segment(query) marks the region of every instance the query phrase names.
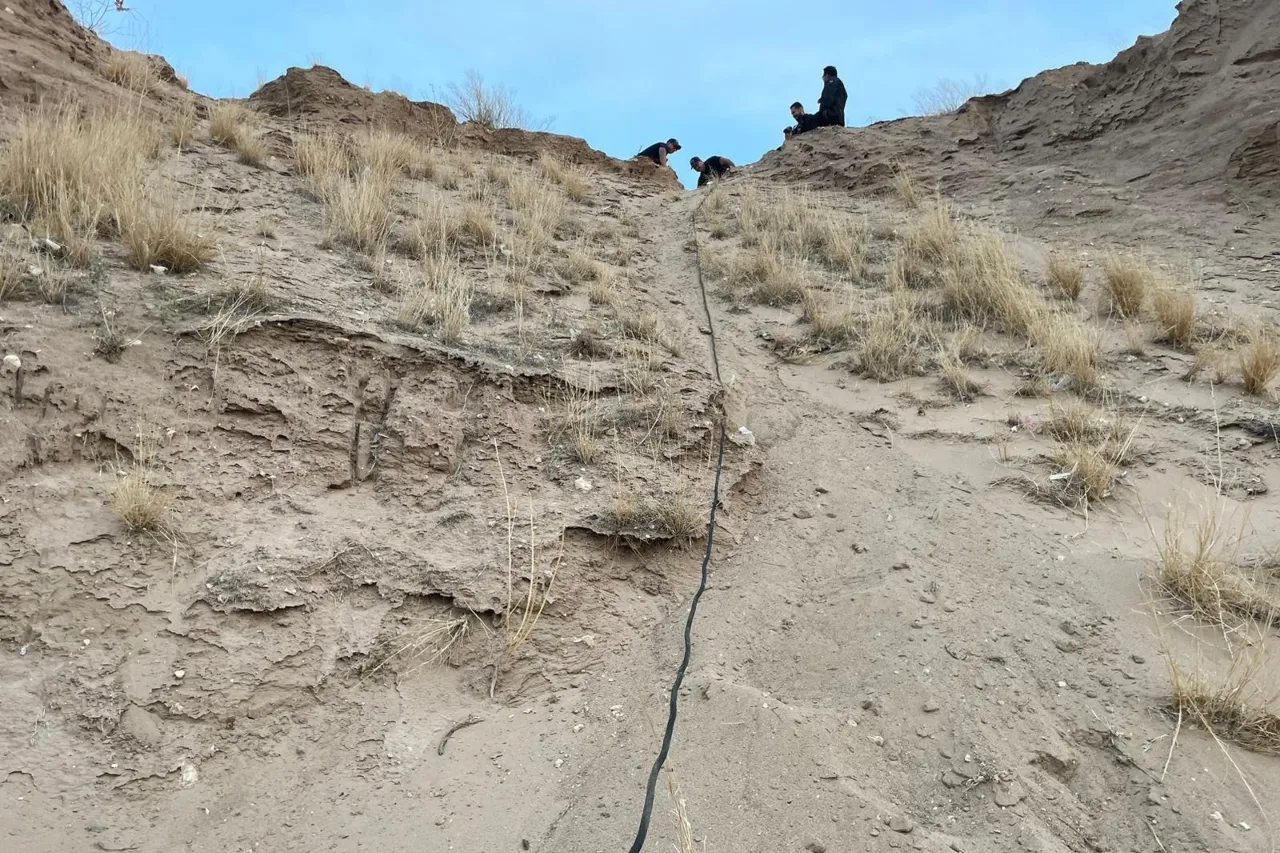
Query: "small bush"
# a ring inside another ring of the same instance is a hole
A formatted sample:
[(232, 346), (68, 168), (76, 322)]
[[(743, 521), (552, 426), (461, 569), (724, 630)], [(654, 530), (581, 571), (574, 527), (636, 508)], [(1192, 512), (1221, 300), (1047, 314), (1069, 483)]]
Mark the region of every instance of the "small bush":
[(415, 331), (428, 324), (436, 327), (443, 343), (458, 344), (470, 322), (470, 311), (473, 292), (472, 286), (457, 261), (449, 255), (428, 259), (424, 264), (421, 282), (403, 297), (396, 320), (402, 328)]
[(1159, 327), (1156, 339), (1184, 349), (1189, 349), (1194, 341), (1196, 326), (1196, 309), (1194, 296), (1189, 292), (1164, 288), (1155, 291), (1152, 297), (1152, 308), (1157, 319)]

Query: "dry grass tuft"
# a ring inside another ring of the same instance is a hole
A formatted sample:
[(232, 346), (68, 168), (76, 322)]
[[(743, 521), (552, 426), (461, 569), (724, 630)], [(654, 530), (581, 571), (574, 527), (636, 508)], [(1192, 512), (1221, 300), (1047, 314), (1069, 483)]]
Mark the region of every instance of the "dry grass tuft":
[(329, 133), (302, 133), (294, 138), (294, 156), (299, 175), (304, 179), (308, 188), (316, 198), (323, 200), (330, 194), (331, 188), (351, 175), (353, 171), (352, 157), (345, 142), (337, 135)]
[(325, 230), (324, 245), (343, 244), (362, 252), (371, 253), (389, 241), (396, 216), (389, 203), (392, 189), (389, 179), (377, 173), (367, 171), (352, 178), (341, 178), (328, 185), (324, 196), (325, 208)]
[(548, 418), (548, 438), (553, 447), (557, 447), (575, 462), (585, 465), (595, 464), (604, 458), (605, 444), (599, 439), (604, 428), (598, 403), (592, 393), (570, 387), (548, 398), (546, 408), (551, 413)]
[(1136, 319), (1140, 314), (1148, 295), (1154, 288), (1155, 282), (1153, 273), (1145, 260), (1137, 256), (1112, 254), (1104, 262), (1104, 287), (1110, 310), (1124, 319)]
[(6, 213), (31, 225), (33, 231), (65, 246), (74, 263), (88, 264), (96, 237), (118, 234), (121, 203), (128, 205), (142, 183), (149, 162), (160, 156), (164, 140), (157, 127), (126, 111), (97, 111), (82, 115), (74, 107), (39, 108), (19, 117), (0, 160), (0, 193)]
[(168, 529), (170, 501), (167, 495), (152, 483), (148, 470), (143, 464), (137, 464), (130, 469), (119, 473), (118, 478), (108, 497), (108, 505), (131, 532), (160, 532)]
[(1087, 508), (1091, 503), (1105, 500), (1113, 495), (1116, 483), (1120, 475), (1120, 466), (1100, 447), (1091, 443), (1072, 443), (1062, 444), (1054, 453), (1053, 460), (1058, 472), (1051, 481), (1055, 487), (1054, 491), (1060, 500)]
[(211, 225), (199, 212), (193, 217), (187, 210), (175, 186), (167, 184), (149, 193), (139, 188), (121, 196), (117, 213), (121, 240), (128, 261), (137, 270), (148, 273), (153, 265), (163, 267), (170, 273), (183, 274), (201, 270), (216, 257), (217, 246), (211, 231)]
[(972, 378), (966, 368), (960, 354), (956, 349), (943, 349), (938, 352), (938, 363), (944, 383), (951, 392), (960, 400), (967, 401), (986, 393), (983, 385)]
[(943, 275), (942, 299), (944, 305), (955, 317), (984, 326), (993, 323), (1003, 327), (1006, 332), (1020, 336), (1029, 335), (1043, 310), (1038, 294), (1027, 285), (1009, 247), (997, 233), (975, 235), (947, 248), (943, 257), (950, 262)]
[(894, 189), (902, 203), (909, 209), (914, 210), (920, 208), (922, 201), (920, 188), (912, 175), (899, 164), (895, 164), (892, 182)]
[(545, 177), (561, 187), (567, 197), (571, 200), (577, 202), (582, 202), (589, 196), (591, 189), (591, 183), (579, 168), (564, 164), (548, 152), (543, 151), (538, 161), (538, 167)]
[(1229, 527), (1219, 511), (1211, 507), (1197, 524), (1188, 525), (1183, 508), (1179, 507), (1170, 513), (1159, 549), (1158, 580), (1167, 593), (1187, 606), (1198, 618), (1227, 629), (1238, 628), (1244, 620), (1257, 620), (1265, 624), (1280, 624), (1280, 590), (1265, 577), (1249, 577), (1240, 567), (1240, 546), (1244, 533), (1244, 518), (1238, 530)]
[(398, 176), (425, 173), (426, 169), (421, 163), (420, 144), (407, 135), (382, 128), (366, 128), (356, 134), (353, 140), (353, 148), (357, 169), (366, 169), (383, 177), (388, 181)]
[(819, 348), (826, 349), (841, 346), (855, 340), (860, 330), (861, 317), (852, 308), (840, 309), (833, 308), (828, 300), (813, 290), (806, 290), (802, 295), (803, 312), (802, 319), (810, 324), (810, 331), (813, 341)]
[(403, 295), (397, 316), (397, 323), (406, 330), (416, 331), (427, 325), (436, 326), (442, 343), (457, 344), (470, 323), (470, 312), (473, 290), (469, 280), (454, 257), (445, 255), (429, 259), (423, 265), (421, 282)]
[(924, 262), (936, 265), (948, 264), (961, 244), (962, 236), (958, 225), (947, 203), (939, 197), (934, 199), (911, 225), (904, 235), (904, 250)]
[(459, 236), (469, 239), (482, 246), (494, 246), (498, 241), (499, 233), (498, 212), (495, 206), (491, 204), (470, 203), (464, 206), (457, 222), (457, 232)]
[(788, 305), (798, 301), (811, 289), (809, 271), (802, 259), (789, 254), (773, 240), (758, 244), (748, 254), (723, 260), (711, 253), (710, 248), (704, 247), (704, 266), (711, 275), (723, 282), (732, 297), (744, 297), (755, 302), (771, 305)]
[(1042, 378), (1055, 375), (1069, 379), (1072, 388), (1078, 392), (1084, 392), (1096, 387), (1100, 379), (1101, 355), (1101, 343), (1096, 332), (1090, 329), (1074, 315), (1043, 312), (1035, 317), (1029, 335), (1036, 348)]
[(103, 67), (103, 74), (109, 80), (135, 93), (145, 95), (160, 81), (147, 56), (133, 51), (112, 51)]
[(1271, 331), (1253, 330), (1239, 356), (1239, 370), (1246, 393), (1264, 397), (1271, 395), (1271, 388), (1280, 374), (1280, 335)]
[(420, 620), (408, 627), (391, 643), (379, 655), (376, 663), (367, 672), (371, 675), (394, 661), (403, 661), (408, 665), (402, 674), (407, 674), (445, 660), (451, 650), (464, 640), (469, 633), (470, 621), (466, 616), (452, 618)]
[(1176, 290), (1168, 288), (1158, 288), (1152, 295), (1152, 308), (1159, 325), (1156, 340), (1166, 342), (1183, 349), (1190, 349), (1194, 341), (1196, 330), (1196, 309), (1194, 295), (1188, 291)]
[(1200, 667), (1189, 673), (1177, 662), (1172, 654), (1166, 655), (1170, 671), (1173, 710), (1181, 716), (1190, 717), (1224, 740), (1264, 755), (1280, 755), (1280, 695), (1275, 690), (1265, 691), (1260, 684), (1265, 675), (1265, 637), (1254, 639), (1252, 648), (1241, 646), (1234, 649), (1231, 664), (1225, 676), (1210, 679)]
[(1049, 257), (1047, 266), (1046, 277), (1048, 284), (1053, 292), (1066, 299), (1073, 302), (1078, 299), (1083, 290), (1084, 284), (1084, 268), (1079, 262), (1060, 254), (1054, 254)]
[(196, 139), (199, 119), (195, 100), (188, 100), (177, 113), (169, 124), (169, 136), (174, 146), (181, 150), (187, 147)]
[(859, 365), (863, 372), (881, 382), (894, 381), (922, 373), (924, 346), (930, 335), (915, 312), (913, 301), (901, 292), (895, 294), (889, 303), (873, 314), (862, 336)]

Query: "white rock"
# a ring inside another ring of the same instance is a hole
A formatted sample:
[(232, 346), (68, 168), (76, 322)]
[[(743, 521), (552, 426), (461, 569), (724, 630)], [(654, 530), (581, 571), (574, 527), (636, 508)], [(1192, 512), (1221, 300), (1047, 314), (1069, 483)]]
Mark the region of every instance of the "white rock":
[(588, 492), (593, 489), (593, 485), (583, 477), (578, 477), (574, 484), (577, 489), (583, 492)]
[(168, 268), (163, 266), (157, 265), (151, 265), (150, 268), (152, 272), (159, 275), (163, 275), (168, 272)]
[(22, 368), (22, 362), (18, 355), (14, 354), (9, 354), (4, 357), (3, 362), (5, 372), (15, 372)]
[(174, 671), (174, 678), (181, 679), (185, 677), (185, 670), (180, 669)]

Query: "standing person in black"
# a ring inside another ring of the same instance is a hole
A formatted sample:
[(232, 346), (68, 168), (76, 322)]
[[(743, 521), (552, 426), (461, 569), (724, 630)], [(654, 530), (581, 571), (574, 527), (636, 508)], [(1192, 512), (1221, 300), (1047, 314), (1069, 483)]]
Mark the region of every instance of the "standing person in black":
[(732, 161), (717, 154), (704, 160), (695, 156), (691, 158), (690, 163), (691, 168), (700, 174), (697, 186), (702, 187), (710, 180), (724, 176), (728, 171), (734, 168)]
[(654, 143), (637, 154), (635, 158), (645, 158), (660, 166), (667, 166), (667, 156), (681, 149), (677, 139), (672, 138), (664, 142)]
[(839, 78), (835, 67), (829, 65), (824, 68), (822, 77), (824, 85), (819, 101), (819, 109), (816, 115), (817, 121), (817, 126), (834, 126), (845, 127), (845, 120), (844, 113), (847, 100), (847, 94), (844, 84)]

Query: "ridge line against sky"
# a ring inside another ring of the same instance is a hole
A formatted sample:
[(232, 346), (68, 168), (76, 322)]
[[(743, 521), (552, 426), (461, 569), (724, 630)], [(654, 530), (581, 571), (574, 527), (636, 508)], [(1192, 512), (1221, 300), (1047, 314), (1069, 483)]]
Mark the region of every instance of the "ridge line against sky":
[[(592, 147), (625, 159), (651, 143), (675, 135), (684, 147), (672, 162), (685, 185), (696, 182), (688, 157), (719, 154), (745, 165), (780, 145), (790, 102), (798, 100), (815, 110), (823, 65), (836, 64), (848, 89), (847, 124), (856, 126), (917, 113), (912, 95), (944, 78), (967, 81), (984, 76), (990, 91), (1003, 91), (1042, 71), (1082, 61), (1106, 62), (1140, 36), (1164, 32), (1175, 17), (1174, 0), (971, 0), (847, 0), (842, 6), (802, 6), (770, 0), (739, 0), (730, 13), (652, 11), (633, 4), (586, 0), (492, 1), (482, 6), (387, 0), (376, 7), (353, 0), (288, 2), (129, 0), (130, 13), (107, 13), (104, 34), (116, 46), (164, 55), (198, 92), (215, 97), (244, 97), (291, 66), (330, 65), (354, 84), (397, 91), (415, 100), (439, 100), (446, 87), (473, 68), (489, 82), (513, 89), (520, 104), (535, 118), (555, 117), (550, 131), (584, 138)], [(73, 13), (101, 0), (71, 0)]]

